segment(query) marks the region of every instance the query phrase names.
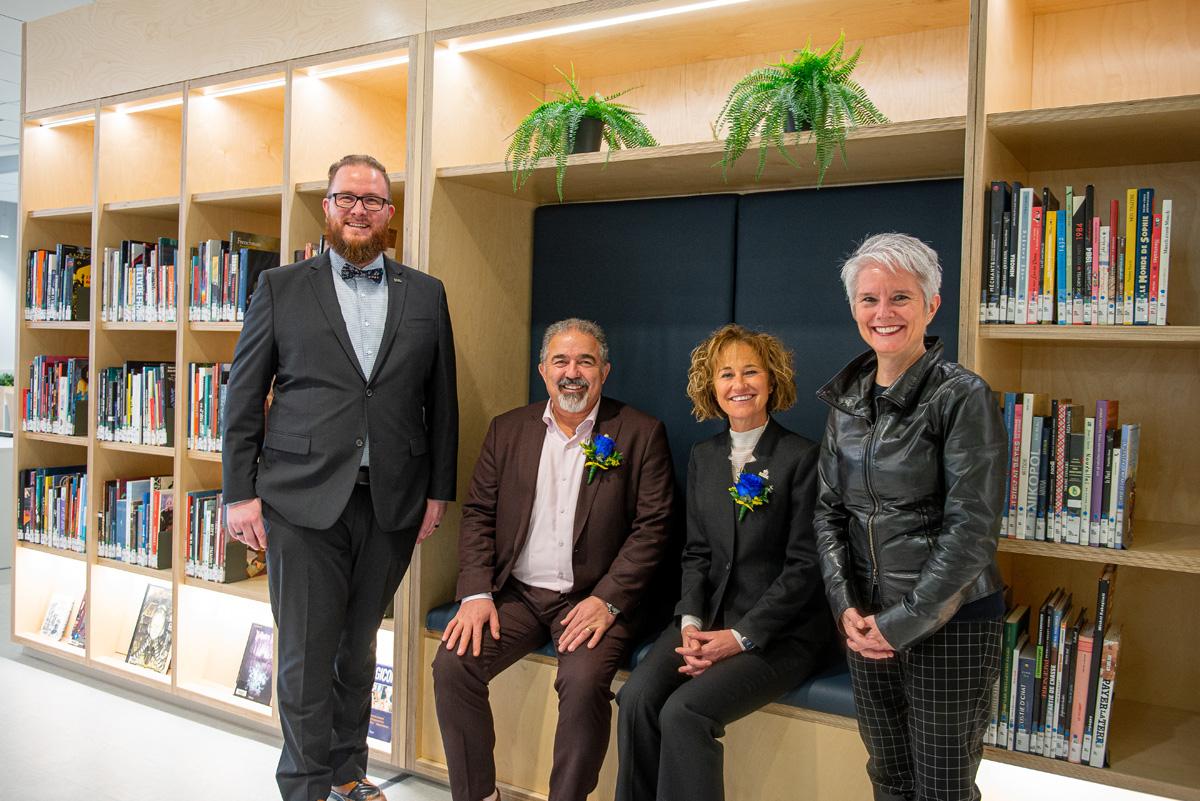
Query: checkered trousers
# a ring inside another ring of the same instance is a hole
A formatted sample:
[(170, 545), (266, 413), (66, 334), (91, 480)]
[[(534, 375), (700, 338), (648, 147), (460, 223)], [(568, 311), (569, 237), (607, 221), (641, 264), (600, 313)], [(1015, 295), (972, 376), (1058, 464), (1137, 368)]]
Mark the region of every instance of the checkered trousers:
[(989, 621), (951, 622), (906, 653), (884, 660), (870, 660), (852, 652), (848, 654), (860, 733), (868, 751), (867, 770), (874, 786), (876, 801), (976, 801), (982, 797), (974, 782), (982, 755), (982, 742), (988, 720), (991, 689), (999, 673), (1002, 623)]

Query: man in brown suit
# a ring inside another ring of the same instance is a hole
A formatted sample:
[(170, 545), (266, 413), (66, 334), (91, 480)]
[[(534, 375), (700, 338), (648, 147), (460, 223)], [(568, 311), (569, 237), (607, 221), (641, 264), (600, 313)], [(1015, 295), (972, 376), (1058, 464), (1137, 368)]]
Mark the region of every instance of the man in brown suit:
[[(495, 733), (487, 686), (490, 679), (552, 638), (558, 651), (559, 718), (550, 779), (549, 801), (582, 801), (595, 788), (610, 736), (612, 679), (632, 641), (638, 608), (667, 544), (673, 493), (671, 461), (663, 423), (622, 403), (600, 396), (610, 368), (604, 331), (590, 321), (569, 319), (551, 325), (544, 336), (539, 367), (551, 399), (501, 414), (490, 424), (464, 506), (459, 545), (458, 613), (446, 628), (433, 668), (435, 696), (454, 801), (497, 800), (494, 758)], [(612, 439), (620, 463), (591, 471), (583, 445), (602, 443), (605, 437)]]

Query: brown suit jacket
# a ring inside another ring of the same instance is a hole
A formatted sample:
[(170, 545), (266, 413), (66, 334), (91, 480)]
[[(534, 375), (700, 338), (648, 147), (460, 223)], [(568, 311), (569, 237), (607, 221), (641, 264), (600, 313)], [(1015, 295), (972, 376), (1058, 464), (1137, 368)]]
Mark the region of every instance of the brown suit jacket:
[[(598, 472), (589, 486), (585, 469), (574, 520), (573, 541), (574, 590), (587, 592), (618, 607), (625, 616), (641, 602), (668, 542), (673, 495), (673, 475), (665, 428), (660, 421), (618, 401), (602, 397), (594, 431), (612, 438), (624, 461), (617, 467)], [(543, 401), (508, 412), (493, 419), (478, 459), (463, 512), (459, 543), (458, 599), (478, 593), (498, 591), (505, 584), (528, 536), (542, 447), (546, 432)]]

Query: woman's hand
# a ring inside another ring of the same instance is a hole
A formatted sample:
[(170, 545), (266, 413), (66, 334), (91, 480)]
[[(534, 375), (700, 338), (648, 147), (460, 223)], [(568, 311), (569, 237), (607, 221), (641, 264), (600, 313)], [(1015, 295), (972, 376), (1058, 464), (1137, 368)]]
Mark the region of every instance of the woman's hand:
[(896, 651), (877, 628), (875, 615), (863, 617), (857, 608), (849, 608), (842, 615), (842, 626), (847, 638), (847, 646), (852, 650), (867, 658), (874, 659), (881, 659), (893, 657)]
[(742, 652), (741, 645), (730, 629), (725, 629), (708, 632), (699, 631), (693, 627), (688, 627), (684, 632), (684, 647), (675, 650), (684, 657), (685, 664), (678, 670), (686, 675), (694, 677), (701, 674), (714, 664)]

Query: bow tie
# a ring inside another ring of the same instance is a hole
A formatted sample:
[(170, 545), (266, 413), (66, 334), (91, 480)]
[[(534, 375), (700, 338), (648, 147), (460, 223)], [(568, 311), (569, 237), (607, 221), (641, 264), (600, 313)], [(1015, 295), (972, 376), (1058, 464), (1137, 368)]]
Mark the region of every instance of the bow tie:
[(377, 284), (381, 282), (383, 274), (383, 268), (359, 269), (349, 264), (345, 264), (341, 269), (341, 277), (347, 280), (359, 277), (364, 277)]

